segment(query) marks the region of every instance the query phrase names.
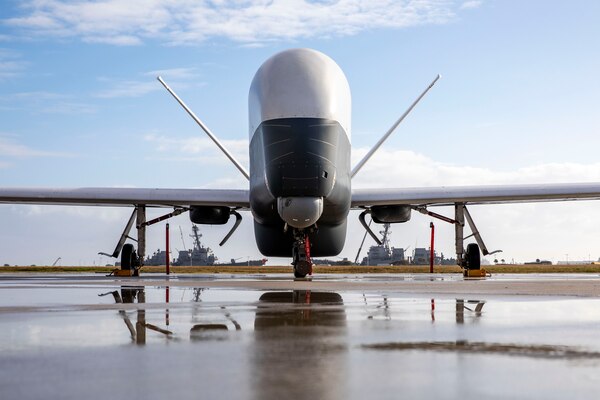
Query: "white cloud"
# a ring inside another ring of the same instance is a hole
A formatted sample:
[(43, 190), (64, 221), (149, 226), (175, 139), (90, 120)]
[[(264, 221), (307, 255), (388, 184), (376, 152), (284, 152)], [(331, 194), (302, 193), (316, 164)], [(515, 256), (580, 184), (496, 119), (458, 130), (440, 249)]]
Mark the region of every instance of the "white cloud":
[(11, 78), (15, 76), (19, 75), (22, 69), (22, 63), (15, 61), (0, 61), (0, 79), (4, 79)]
[(75, 114), (79, 115), (83, 113), (87, 114), (97, 112), (96, 107), (90, 104), (77, 101), (74, 96), (62, 94), (54, 92), (42, 91), (34, 91), (30, 92), (18, 92), (0, 96), (0, 107), (7, 110), (16, 109), (24, 109), (49, 114)]
[(158, 70), (150, 71), (145, 73), (144, 76), (155, 77), (160, 76), (165, 77), (171, 79), (185, 80), (194, 79), (198, 79), (199, 75), (195, 68), (188, 68), (181, 67), (175, 68)]
[(41, 205), (21, 205), (17, 206), (13, 206), (13, 211), (21, 215), (29, 217), (37, 217), (43, 215), (69, 215), (89, 219), (93, 219), (104, 222), (118, 223), (124, 219), (124, 216), (131, 213), (131, 209), (124, 207), (119, 208), (113, 207), (100, 207), (78, 206), (65, 207), (63, 206)]
[(234, 177), (223, 177), (215, 180), (207, 184), (202, 186), (202, 188), (213, 189), (236, 189), (234, 188), (247, 189), (248, 187), (248, 180), (240, 174), (235, 174)]
[[(440, 163), (433, 160), (421, 154), (404, 150), (389, 150), (381, 148), (356, 176), (352, 184), (356, 187), (372, 188), (379, 187), (418, 187), (440, 185), (468, 185), (501, 184), (552, 183), (575, 182), (600, 182), (600, 163), (590, 164), (564, 163), (549, 163), (526, 167), (510, 171), (496, 171), (484, 168), (465, 165)], [(364, 149), (353, 149), (353, 165), (365, 155), (368, 150)]]
[[(210, 139), (203, 137), (175, 138), (151, 134), (145, 136), (144, 140), (154, 144), (157, 151), (163, 153), (169, 153), (170, 157), (162, 158), (174, 161), (197, 162), (212, 164), (225, 164), (230, 162)], [(240, 163), (248, 165), (248, 151), (249, 145), (247, 140), (220, 140), (224, 145)]]
[[(20, 55), (10, 50), (0, 48), (0, 81), (1, 81), (19, 76), (26, 67), (26, 63), (20, 60)], [(0, 40), (1, 42), (1, 35)]]
[(5, 137), (0, 136), (0, 156), (11, 157), (17, 157), (21, 158), (26, 157), (64, 157), (69, 155), (65, 153), (61, 153), (38, 150), (16, 142), (12, 139)]
[(106, 90), (97, 93), (95, 96), (101, 98), (111, 98), (140, 97), (155, 91), (162, 90), (162, 86), (154, 79), (159, 75), (163, 77), (167, 80), (169, 85), (178, 89), (203, 86), (204, 83), (198, 82), (199, 74), (195, 68), (178, 67), (169, 69), (157, 70), (147, 72), (140, 74), (147, 78), (140, 80), (116, 80), (104, 78), (99, 78), (103, 81), (110, 82), (113, 86)]
[(34, 91), (30, 92), (21, 92), (13, 93), (7, 96), (2, 96), (1, 100), (7, 100), (14, 101), (14, 100), (30, 102), (35, 101), (41, 101), (45, 100), (54, 101), (66, 98), (65, 95), (53, 92), (41, 91)]
[(100, 92), (95, 96), (102, 98), (134, 97), (140, 97), (149, 93), (160, 89), (160, 85), (151, 80), (146, 81), (125, 81), (119, 82), (112, 88)]
[(53, 114), (64, 114), (71, 115), (92, 114), (97, 112), (97, 108), (94, 106), (89, 104), (83, 103), (65, 101), (61, 101), (55, 103), (49, 104), (41, 108), (40, 110), (42, 113)]
[(460, 2), (445, 0), (371, 0), (367, 2), (358, 0), (320, 1), (296, 0), (230, 0), (208, 1), (173, 0), (169, 1), (149, 0), (133, 0), (129, 1), (109, 0), (71, 2), (62, 0), (29, 0), (24, 3), (22, 16), (4, 20), (6, 24), (36, 35), (79, 38), (84, 41), (106, 43), (118, 45), (133, 45), (154, 39), (173, 44), (194, 44), (213, 38), (224, 38), (246, 44), (257, 44), (273, 41), (303, 38), (352, 35), (365, 30), (381, 28), (402, 28), (419, 25), (445, 23), (455, 18), (458, 9), (476, 6), (474, 1)]
[(136, 36), (128, 35), (116, 35), (114, 36), (102, 36), (88, 37), (84, 37), (83, 41), (90, 43), (99, 43), (115, 45), (122, 46), (127, 46), (138, 45), (142, 44), (142, 40)]
[[(131, 208), (43, 206), (19, 205), (5, 205), (0, 207), (0, 214), (6, 226), (11, 226), (10, 232), (6, 231), (1, 238), (6, 245), (14, 251), (9, 254), (3, 254), (2, 263), (28, 265), (32, 264), (43, 265), (51, 264), (58, 256), (62, 257), (62, 265), (71, 265), (99, 263), (113, 262), (116, 260), (97, 256), (98, 251), (112, 252), (122, 230), (132, 210)], [(149, 219), (155, 216), (153, 210), (149, 210)], [(60, 225), (70, 227), (65, 230), (60, 229)], [(149, 230), (149, 232), (158, 232), (158, 230)], [(32, 245), (36, 251), (31, 252)], [(94, 229), (88, 228), (94, 225)]]
[(460, 9), (473, 9), (477, 8), (481, 6), (482, 2), (481, 0), (467, 0), (469, 1), (465, 1), (460, 7)]
[[(501, 249), (505, 251), (497, 257), (520, 262), (541, 258), (556, 261), (565, 259), (565, 254), (569, 253), (570, 259), (587, 259), (589, 253), (596, 260), (599, 255), (593, 243), (600, 237), (600, 227), (596, 222), (600, 216), (600, 210), (598, 201), (577, 201), (573, 202), (559, 202), (471, 206), (469, 208), (489, 250)], [(548, 163), (501, 171), (462, 164), (441, 163), (416, 152), (381, 148), (353, 180), (353, 188), (388, 188), (471, 185), (600, 182), (600, 163), (585, 164), (581, 163)], [(429, 242), (429, 220), (436, 224), (436, 248), (447, 256), (453, 256), (454, 232), (451, 225), (414, 212), (410, 222), (393, 226), (393, 246), (427, 247)], [(356, 216), (351, 216), (350, 221), (351, 226), (347, 244), (343, 255), (353, 258), (362, 238), (362, 229), (356, 221)], [(353, 154), (353, 165), (365, 155), (368, 149), (356, 149)], [(433, 210), (452, 218), (453, 212), (451, 207), (441, 207)], [(366, 247), (372, 244), (369, 238)]]

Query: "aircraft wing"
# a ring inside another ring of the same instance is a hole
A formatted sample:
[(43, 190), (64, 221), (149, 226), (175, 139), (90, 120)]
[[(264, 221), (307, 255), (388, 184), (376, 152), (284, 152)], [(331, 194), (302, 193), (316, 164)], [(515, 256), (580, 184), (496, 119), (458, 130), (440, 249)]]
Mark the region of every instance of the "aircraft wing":
[(431, 187), (394, 189), (352, 189), (352, 196), (351, 205), (353, 209), (384, 205), (442, 206), (458, 203), (479, 204), (521, 203), (530, 202), (580, 200), (589, 199), (600, 199), (600, 183), (565, 183), (561, 184), (496, 185)]
[(48, 204), (71, 205), (119, 206), (138, 205), (145, 205), (149, 207), (182, 207), (200, 205), (226, 206), (240, 208), (249, 208), (249, 190), (211, 189), (172, 189), (150, 188), (0, 188), (0, 203), (21, 204)]

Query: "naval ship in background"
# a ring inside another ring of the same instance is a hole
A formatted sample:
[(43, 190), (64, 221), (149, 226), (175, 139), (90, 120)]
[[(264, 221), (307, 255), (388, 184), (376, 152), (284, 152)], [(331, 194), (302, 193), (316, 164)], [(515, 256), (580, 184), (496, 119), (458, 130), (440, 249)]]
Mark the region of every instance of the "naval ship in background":
[[(176, 266), (264, 266), (268, 259), (252, 260), (248, 259), (244, 261), (244, 257), (236, 259), (231, 259), (229, 263), (217, 263), (218, 259), (210, 248), (203, 245), (200, 240), (202, 236), (197, 225), (192, 224), (192, 233), (190, 236), (193, 240), (193, 249), (178, 250), (178, 257), (170, 264)], [(166, 251), (158, 249), (153, 255), (146, 258), (144, 265), (149, 266), (160, 266), (166, 264)], [(182, 242), (185, 249), (185, 243), (183, 237), (183, 233), (180, 228)]]
[[(383, 224), (383, 230), (379, 232), (382, 236), (381, 245), (370, 246), (366, 256), (362, 260), (361, 265), (376, 266), (409, 264), (409, 260), (405, 258), (405, 248), (400, 248), (390, 247), (390, 242), (389, 238), (391, 233), (390, 224)], [(357, 263), (362, 246), (364, 242), (364, 237), (357, 254), (355, 261)]]
[[(370, 246), (366, 257), (363, 258), (360, 265), (371, 266), (408, 265), (428, 265), (430, 262), (430, 249), (424, 248), (414, 248), (412, 255), (407, 257), (406, 253), (410, 247), (402, 248), (391, 247), (389, 238), (391, 234), (390, 224), (383, 224), (383, 230), (379, 232), (382, 236), (381, 245)], [(442, 252), (439, 257), (434, 250), (434, 265), (451, 265), (456, 264), (455, 258), (445, 258)], [(355, 263), (358, 263), (359, 255), (362, 248), (362, 243), (356, 256)], [(364, 237), (362, 242), (364, 245)]]
[[(317, 265), (353, 265), (376, 266), (405, 265), (429, 265), (430, 251), (426, 248), (414, 248), (410, 257), (406, 255), (410, 247), (403, 248), (390, 246), (390, 237), (391, 233), (390, 224), (384, 224), (382, 232), (380, 230), (382, 244), (370, 246), (367, 254), (359, 264), (358, 260), (366, 237), (365, 235), (354, 261), (345, 258), (336, 260), (324, 259), (314, 259), (313, 262)], [(264, 266), (268, 259), (252, 260), (242, 260), (247, 257), (232, 259), (227, 263), (219, 263), (218, 259), (210, 248), (203, 245), (201, 241), (202, 236), (197, 225), (193, 224), (191, 237), (193, 241), (193, 248), (189, 250), (177, 250), (178, 256), (170, 265), (177, 266)], [(146, 258), (144, 265), (151, 266), (160, 266), (166, 264), (166, 251), (159, 250)], [(445, 258), (442, 252), (439, 257), (434, 251), (434, 265), (455, 265), (457, 261), (453, 258)], [(182, 242), (185, 248), (183, 233), (180, 228)]]

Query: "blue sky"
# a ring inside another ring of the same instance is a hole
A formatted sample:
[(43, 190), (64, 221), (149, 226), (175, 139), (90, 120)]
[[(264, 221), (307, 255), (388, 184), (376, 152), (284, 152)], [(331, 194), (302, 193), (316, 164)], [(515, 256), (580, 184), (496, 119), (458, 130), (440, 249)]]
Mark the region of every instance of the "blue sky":
[[(438, 72), (444, 77), (353, 182), (356, 187), (429, 186), (463, 184), (600, 181), (600, 164), (596, 158), (600, 147), (600, 84), (596, 74), (600, 69), (599, 27), (600, 3), (587, 1), (558, 2), (538, 1), (230, 1), (120, 1), (72, 2), (48, 0), (5, 1), (0, 11), (0, 186), (62, 186), (215, 187), (245, 188), (244, 179), (211, 144), (156, 80), (159, 73), (242, 161), (247, 164), (247, 92), (255, 70), (272, 54), (291, 47), (310, 47), (330, 55), (346, 73), (353, 94), (353, 145), (355, 161), (368, 150)], [(61, 256), (64, 264), (111, 262), (94, 254), (112, 249), (127, 217), (128, 210), (69, 207), (0, 206), (0, 263), (48, 263)], [(490, 248), (503, 248), (505, 258), (521, 261), (538, 258), (565, 259), (599, 258), (595, 243), (600, 236), (598, 202), (477, 207), (472, 210)], [(251, 240), (251, 216), (247, 214), (241, 230), (224, 249), (216, 245), (228, 228), (206, 226), (204, 238), (221, 259), (261, 256)], [(427, 246), (429, 219), (417, 214), (410, 223), (393, 227), (392, 243), (397, 246)], [(362, 235), (354, 214), (344, 255), (353, 259)], [(451, 256), (453, 245), (451, 227), (438, 224), (438, 249)], [(162, 247), (163, 224), (150, 232), (149, 250)], [(184, 215), (171, 223), (179, 244), (178, 225), (188, 234), (190, 223)]]

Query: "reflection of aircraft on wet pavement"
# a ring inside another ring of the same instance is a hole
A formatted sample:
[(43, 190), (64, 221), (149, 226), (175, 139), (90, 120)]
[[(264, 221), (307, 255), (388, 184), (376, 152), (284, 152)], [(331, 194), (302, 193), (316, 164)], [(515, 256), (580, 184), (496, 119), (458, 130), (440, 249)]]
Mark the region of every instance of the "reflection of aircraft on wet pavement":
[[(251, 210), (258, 249), (266, 256), (292, 257), (295, 275), (302, 277), (312, 272), (312, 256), (335, 256), (341, 252), (345, 242), (349, 209), (362, 210), (359, 218), (364, 227), (380, 245), (379, 239), (364, 221), (368, 214), (375, 223), (405, 223), (414, 210), (454, 224), (457, 263), (467, 270), (480, 270), (480, 252), (490, 255), (467, 209), (466, 204), (492, 204), (516, 202), (600, 199), (600, 183), (405, 188), (355, 189), (351, 187), (351, 180), (440, 77), (435, 78), (408, 109), (354, 168), (350, 166), (351, 102), (349, 85), (340, 67), (328, 56), (310, 49), (292, 49), (274, 55), (259, 68), (251, 84), (248, 103), (250, 145), (249, 149), (250, 171), (246, 170), (166, 84), (159, 80), (250, 183), (247, 190), (116, 188), (45, 189), (41, 188), (0, 188), (0, 203), (129, 206), (136, 207), (111, 257), (121, 257), (121, 269), (136, 270), (145, 256), (145, 229), (148, 225), (188, 211), (192, 222), (199, 224), (226, 224), (233, 216), (236, 222), (221, 243), (228, 239), (242, 220), (238, 210)], [(172, 208), (174, 212), (146, 222), (146, 207)], [(449, 218), (430, 211), (431, 206), (454, 206), (454, 217)], [(135, 220), (138, 232), (138, 253), (131, 244), (124, 245)], [(464, 222), (470, 226), (475, 243), (471, 243), (464, 249)]]
[[(255, 327), (256, 332), (264, 332), (271, 328), (281, 327), (324, 326), (336, 327), (345, 326), (346, 319), (342, 298), (338, 293), (302, 291), (288, 292), (266, 292), (260, 297), (256, 312)], [(197, 306), (201, 301), (201, 295), (205, 288), (194, 288), (192, 299), (192, 326), (190, 330), (190, 339), (194, 341), (203, 340), (221, 340), (226, 338), (229, 331), (240, 331), (242, 327), (225, 306), (219, 306), (219, 312), (211, 312), (203, 315)], [(149, 329), (171, 339), (176, 339), (177, 335), (169, 329), (169, 302), (167, 296), (165, 306), (165, 321), (166, 329), (146, 321), (146, 309), (142, 305), (132, 312), (122, 308), (118, 311), (131, 335), (131, 339), (137, 344), (146, 344), (146, 330)], [(144, 287), (123, 286), (121, 289), (99, 294), (100, 298), (111, 294), (116, 304), (146, 304), (146, 295)], [(131, 315), (137, 316), (136, 323), (132, 322)], [(169, 293), (166, 286), (165, 293)]]
[[(301, 336), (311, 336), (323, 334), (322, 328), (346, 328), (346, 307), (339, 293), (298, 290), (277, 292), (266, 292), (261, 295), (256, 306), (254, 325), (256, 339), (271, 339), (275, 331), (278, 338), (287, 338), (293, 340), (303, 340)], [(165, 286), (165, 328), (147, 322), (145, 309), (146, 295), (144, 287), (123, 286), (120, 290), (103, 293), (98, 296), (112, 295), (116, 304), (140, 304), (134, 311), (123, 308), (118, 311), (135, 343), (146, 344), (146, 330), (149, 329), (171, 339), (182, 339), (169, 326), (169, 289)], [(189, 330), (190, 340), (222, 340), (228, 338), (229, 332), (242, 330), (242, 326), (233, 315), (231, 307), (221, 306), (216, 309), (209, 306), (205, 308), (201, 306), (201, 295), (207, 289), (201, 288), (194, 288), (191, 299), (191, 326)], [(367, 320), (393, 320), (405, 318), (403, 308), (407, 305), (395, 302), (386, 295), (362, 295)], [(457, 324), (465, 324), (465, 317), (470, 317), (474, 323), (482, 316), (485, 301), (455, 299), (455, 320)], [(431, 320), (435, 322), (436, 300), (431, 298)], [(134, 324), (130, 317), (135, 314), (138, 320)], [(394, 311), (400, 311), (399, 318), (394, 318)], [(443, 302), (445, 309), (448, 302)]]
[(369, 311), (368, 319), (373, 319), (380, 315), (382, 315), (384, 319), (389, 320), (391, 319), (390, 310), (390, 306), (388, 296), (384, 295), (381, 295), (381, 301), (377, 301), (376, 305), (374, 307), (369, 305), (369, 302), (366, 295), (363, 292), (363, 300), (365, 305)]
[(260, 297), (256, 312), (255, 329), (259, 331), (264, 329), (285, 326), (336, 326), (345, 325), (346, 318), (342, 298), (338, 293), (296, 290), (292, 292), (266, 292)]
[(250, 359), (253, 367), (256, 398), (325, 399), (349, 398), (348, 394), (340, 392), (348, 373), (346, 369), (348, 353), (346, 341), (346, 313), (342, 297), (337, 293), (296, 290), (283, 292), (265, 292), (257, 302), (254, 326), (254, 335), (255, 341)]
[(192, 311), (192, 323), (194, 324), (190, 330), (190, 339), (195, 341), (206, 340), (218, 340), (226, 338), (230, 329), (238, 331), (242, 330), (241, 326), (226, 306), (219, 306), (220, 313), (212, 313), (208, 316), (202, 315), (200, 305), (202, 293), (207, 289), (203, 288), (194, 288), (192, 299), (193, 306)]
[[(482, 310), (485, 304), (485, 301), (477, 300), (470, 300), (456, 299), (456, 320), (457, 324), (463, 324), (465, 320), (465, 311), (469, 312), (471, 316), (473, 316), (476, 322), (482, 314)], [(475, 306), (468, 306), (472, 304)]]
[[(375, 319), (392, 320), (392, 310), (401, 308), (397, 306), (393, 306), (393, 301), (391, 301), (387, 295), (368, 296), (363, 294), (363, 301), (367, 314), (367, 319), (371, 320)], [(482, 315), (482, 311), (485, 304), (484, 300), (472, 300), (456, 299), (455, 304), (456, 324), (463, 324), (465, 320), (465, 314), (472, 316), (475, 322)], [(435, 322), (436, 303), (436, 299), (430, 299), (430, 310), (432, 322)]]
[[(170, 314), (169, 311), (169, 294), (170, 288), (165, 286), (165, 323), (166, 329), (146, 321), (146, 311), (144, 306), (140, 306), (133, 312), (137, 317), (135, 324), (131, 321), (130, 314), (124, 309), (119, 310), (119, 314), (123, 320), (130, 333), (132, 340), (137, 344), (146, 344), (146, 330), (148, 329), (161, 334), (170, 339), (178, 339), (174, 332), (169, 329)], [(222, 315), (227, 324), (221, 320), (199, 323), (196, 313), (196, 308), (193, 308), (192, 315), (192, 321), (194, 324), (190, 330), (190, 340), (196, 340), (219, 339), (223, 337), (222, 333), (227, 333), (230, 324), (234, 330), (241, 330), (241, 326), (232, 316), (225, 306), (221, 306)], [(120, 291), (116, 290), (109, 292), (99, 294), (98, 296), (103, 297), (108, 295), (112, 295), (116, 304), (145, 304), (146, 300), (145, 287), (138, 287), (122, 286)], [(194, 288), (192, 299), (192, 303), (199, 303), (203, 288)]]
[[(129, 315), (125, 309), (119, 310), (119, 314), (122, 318), (130, 333), (132, 340), (137, 344), (146, 344), (146, 328), (164, 335), (167, 337), (172, 337), (173, 332), (167, 330), (146, 322), (146, 311), (144, 307), (138, 307), (135, 312), (137, 319), (135, 326), (131, 321)], [(145, 292), (144, 287), (134, 287), (122, 286), (120, 292), (116, 290), (109, 292), (99, 294), (100, 297), (112, 295), (116, 304), (130, 304), (134, 303), (145, 304)], [(166, 310), (166, 320), (168, 323), (168, 310)]]

